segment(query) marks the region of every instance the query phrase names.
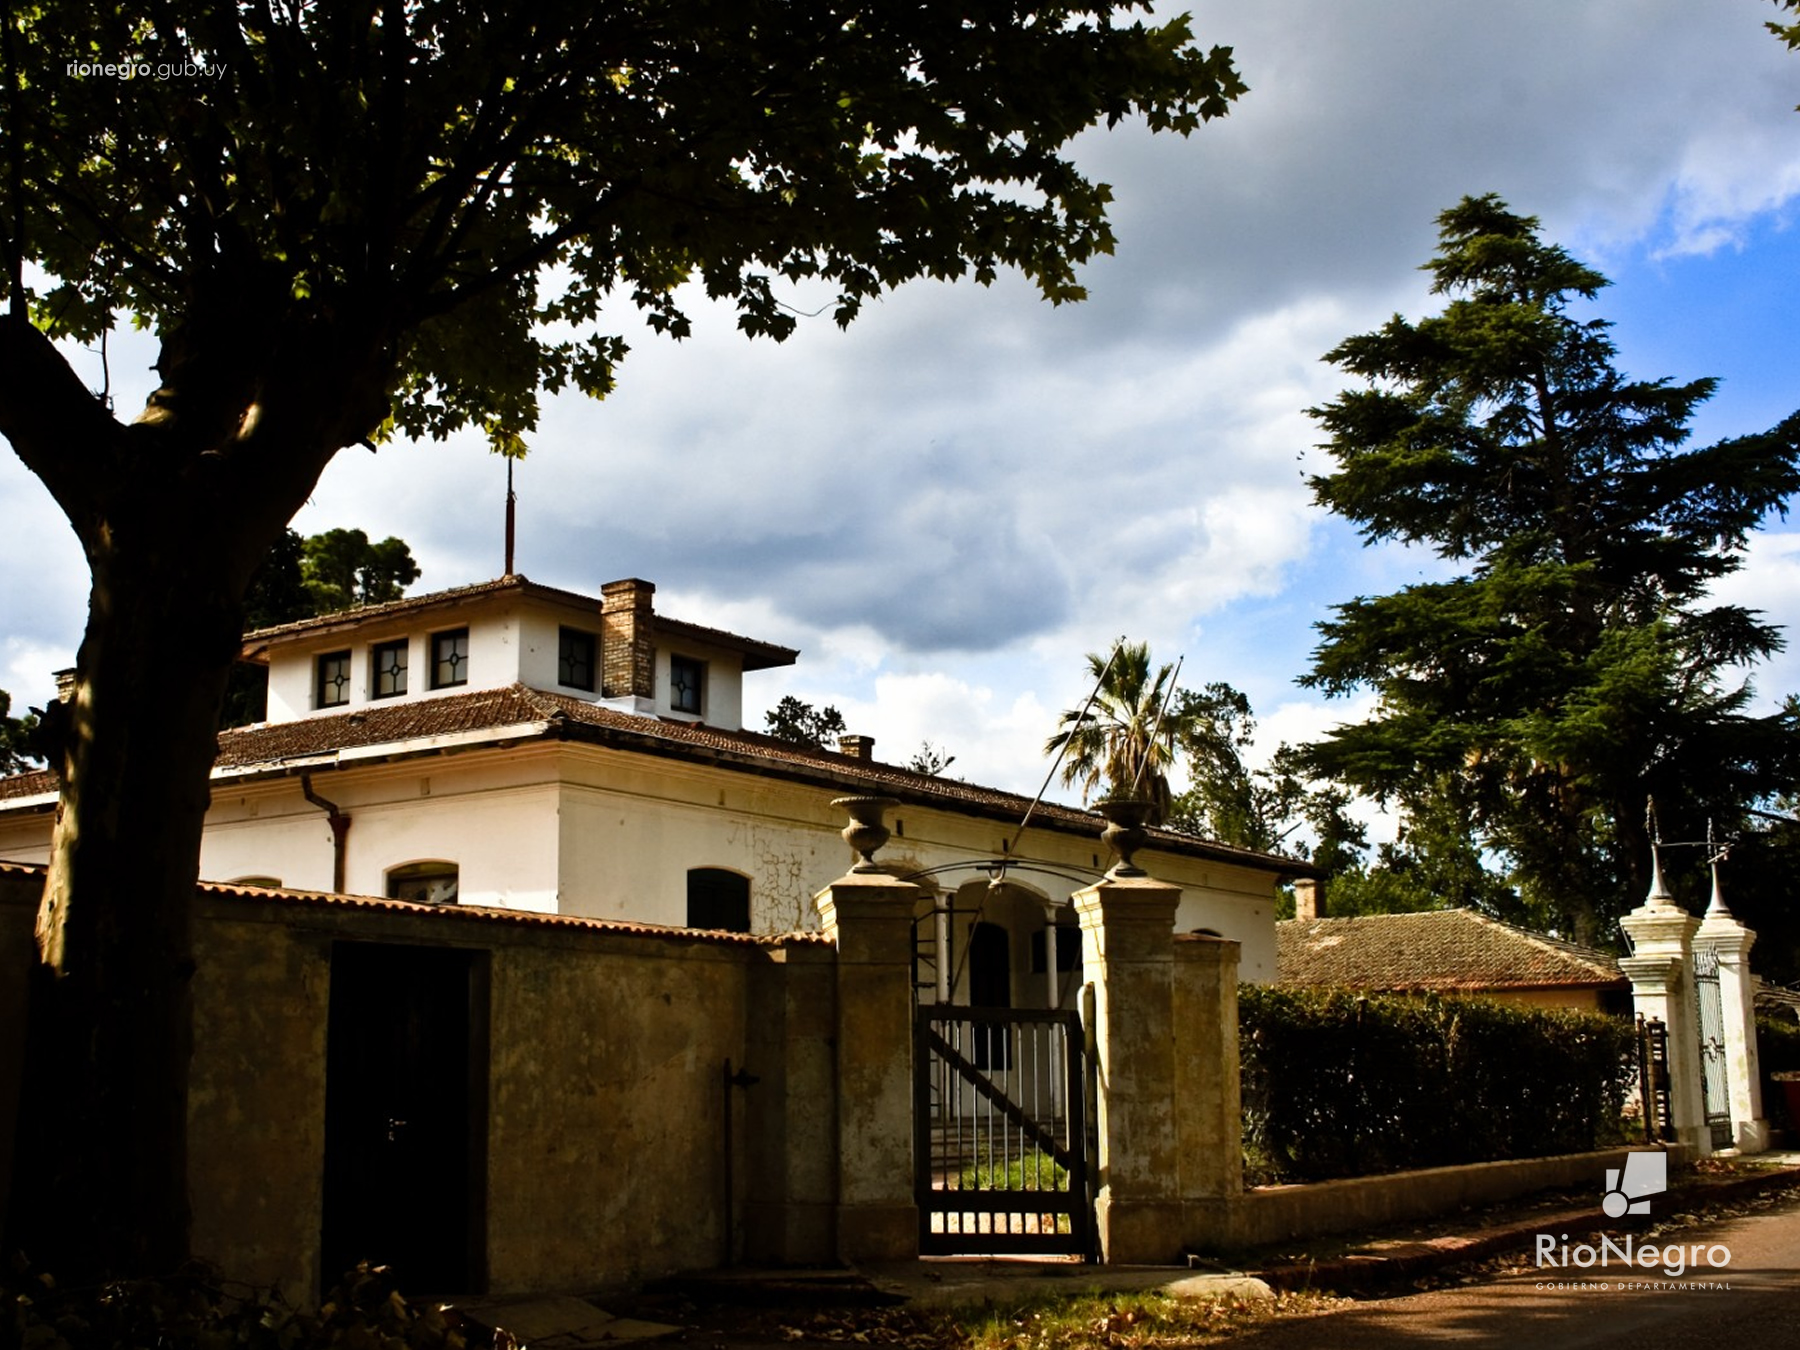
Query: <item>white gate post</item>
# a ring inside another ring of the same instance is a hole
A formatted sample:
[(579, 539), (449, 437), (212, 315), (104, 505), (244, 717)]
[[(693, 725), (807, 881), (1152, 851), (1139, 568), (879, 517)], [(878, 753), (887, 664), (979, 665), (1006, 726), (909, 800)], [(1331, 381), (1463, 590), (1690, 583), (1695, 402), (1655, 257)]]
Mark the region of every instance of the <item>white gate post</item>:
[(1698, 1038), (1699, 1034), (1691, 944), (1699, 922), (1675, 904), (1664, 880), (1659, 858), (1653, 858), (1653, 881), (1645, 903), (1619, 920), (1634, 953), (1618, 963), (1632, 983), (1634, 1006), (1642, 1018), (1661, 1020), (1667, 1031), (1671, 1115), (1678, 1140), (1694, 1149), (1694, 1156), (1705, 1156), (1712, 1151), (1706, 1122)]
[(1711, 949), (1717, 957), (1734, 1147), (1742, 1154), (1767, 1150), (1771, 1134), (1763, 1109), (1754, 1014), (1754, 984), (1747, 958), (1757, 936), (1730, 913), (1723, 900), (1715, 861), (1712, 901), (1693, 939), (1696, 949)]

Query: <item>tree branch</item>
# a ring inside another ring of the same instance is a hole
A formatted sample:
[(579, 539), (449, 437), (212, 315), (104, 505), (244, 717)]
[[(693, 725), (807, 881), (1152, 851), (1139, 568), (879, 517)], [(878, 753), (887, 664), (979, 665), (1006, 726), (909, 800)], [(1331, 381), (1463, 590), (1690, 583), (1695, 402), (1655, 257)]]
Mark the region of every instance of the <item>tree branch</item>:
[(109, 479), (109, 450), (124, 433), (124, 427), (107, 412), (45, 335), (19, 315), (0, 317), (0, 429), (22, 462), (41, 479), (82, 537), (100, 489)]

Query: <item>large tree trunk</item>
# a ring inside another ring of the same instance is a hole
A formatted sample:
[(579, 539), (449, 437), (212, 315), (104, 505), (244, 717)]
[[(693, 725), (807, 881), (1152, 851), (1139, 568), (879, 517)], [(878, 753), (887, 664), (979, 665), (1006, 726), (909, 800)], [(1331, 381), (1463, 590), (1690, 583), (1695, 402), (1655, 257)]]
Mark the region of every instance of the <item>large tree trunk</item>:
[(385, 414), (392, 357), (367, 323), (329, 331), (269, 332), (243, 307), (212, 326), (173, 335), (163, 345), (163, 387), (129, 428), (107, 415), (40, 333), (0, 319), (0, 432), (51, 491), (81, 540), (92, 572), (90, 608), (58, 765), (63, 781), (48, 881), (38, 923), (40, 965), (33, 978), (26, 1072), (6, 1225), (10, 1246), (64, 1278), (168, 1274), (188, 1255), (187, 1084), (191, 1049), (195, 892), (220, 703), (241, 634), (241, 605), (248, 578), (338, 448), (365, 435)]
[(188, 1253), (186, 1134), (195, 886), (219, 705), (237, 640), (235, 581), (209, 564), (208, 551), (176, 536), (96, 558), (88, 630), (81, 650), (63, 760), (64, 783), (49, 879), (37, 926), (42, 965), (32, 992), (29, 1065), (9, 1228), (30, 1259), (67, 1277), (174, 1271)]

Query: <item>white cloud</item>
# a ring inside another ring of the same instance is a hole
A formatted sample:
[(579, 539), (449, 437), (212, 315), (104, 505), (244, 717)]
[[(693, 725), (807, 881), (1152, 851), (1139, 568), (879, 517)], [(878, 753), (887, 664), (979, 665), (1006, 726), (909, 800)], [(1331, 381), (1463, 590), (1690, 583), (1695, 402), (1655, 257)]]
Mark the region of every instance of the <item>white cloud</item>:
[(1749, 672), (1758, 694), (1758, 705), (1765, 710), (1775, 709), (1788, 694), (1800, 693), (1800, 633), (1795, 626), (1800, 617), (1800, 532), (1774, 530), (1752, 536), (1742, 569), (1714, 583), (1712, 594), (1717, 601), (1761, 611), (1765, 618), (1784, 627), (1789, 648)]
[[(554, 398), (520, 474), (520, 571), (578, 590), (627, 574), (651, 578), (670, 613), (803, 648), (801, 666), (757, 677), (750, 696), (836, 702), (895, 759), (929, 739), (959, 756), (954, 772), (1031, 792), (1056, 710), (1080, 693), (1081, 655), (1124, 633), (1149, 640), (1161, 660), (1186, 652), (1189, 682), (1226, 677), (1252, 694), (1281, 735), (1346, 711), (1293, 696), (1326, 607), (1437, 570), (1417, 553), (1367, 549), (1313, 507), (1302, 475), (1321, 468), (1309, 408), (1343, 383), (1319, 356), (1347, 335), (1435, 304), (1418, 269), (1434, 245), (1434, 215), (1466, 193), (1496, 191), (1599, 265), (1678, 252), (1754, 265), (1758, 227), (1783, 220), (1800, 185), (1800, 60), (1762, 31), (1766, 0), (1645, 0), (1573, 7), (1564, 0), (1386, 0), (1379, 5), (1203, 0), (1193, 6), (1200, 41), (1232, 44), (1252, 90), (1227, 118), (1183, 141), (1127, 127), (1081, 139), (1083, 164), (1115, 188), (1119, 252), (1088, 267), (1089, 303), (1052, 309), (1024, 283), (914, 285), (872, 306), (847, 334), (814, 319), (784, 345), (746, 342), (719, 313), (698, 313), (694, 338), (677, 345), (621, 321), (634, 347), (607, 402)], [(329, 468), (299, 526), (347, 525), (408, 539), (435, 589), (499, 572), (504, 470), (474, 436), (444, 444), (347, 451)], [(86, 599), (79, 552), (37, 483), (11, 460), (0, 467), (5, 677), (27, 686), (23, 664), (75, 649)], [(1760, 540), (1736, 587), (1784, 623), (1800, 612), (1800, 550)], [(1719, 367), (1709, 334), (1680, 330), (1681, 364), (1786, 395), (1787, 370)], [(153, 344), (125, 337), (113, 346), (113, 385), (125, 407), (141, 403)], [(1649, 276), (1672, 313), (1713, 275), (1702, 265)]]

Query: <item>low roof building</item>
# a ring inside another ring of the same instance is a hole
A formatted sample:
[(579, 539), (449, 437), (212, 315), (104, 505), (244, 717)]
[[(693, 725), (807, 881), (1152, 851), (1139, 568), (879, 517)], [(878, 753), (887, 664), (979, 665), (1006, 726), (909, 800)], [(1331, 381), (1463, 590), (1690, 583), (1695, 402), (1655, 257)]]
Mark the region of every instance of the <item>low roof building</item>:
[(1610, 954), (1530, 931), (1462, 908), (1426, 912), (1288, 920), (1277, 923), (1277, 984), (1300, 987), (1332, 986), (1367, 990), (1489, 996), (1520, 1004), (1622, 1013), (1630, 1008), (1630, 983)]

